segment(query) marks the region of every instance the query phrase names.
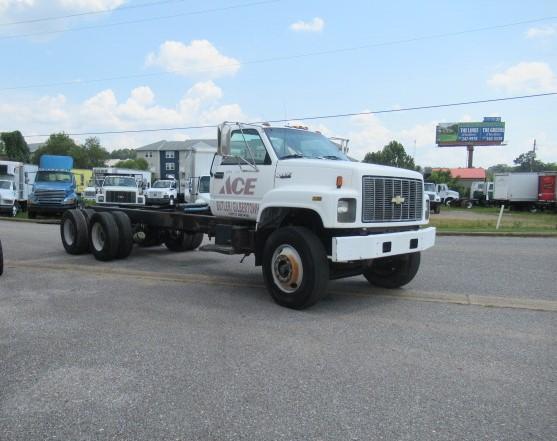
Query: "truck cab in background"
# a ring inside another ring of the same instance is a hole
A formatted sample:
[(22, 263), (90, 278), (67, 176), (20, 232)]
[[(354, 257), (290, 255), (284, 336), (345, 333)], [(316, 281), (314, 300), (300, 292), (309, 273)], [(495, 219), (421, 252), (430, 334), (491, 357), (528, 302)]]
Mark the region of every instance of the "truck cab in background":
[(200, 204), (204, 204), (208, 205), (211, 199), (210, 192), (210, 176), (206, 176), (194, 177), (188, 179), (188, 184), (186, 192), (184, 196), (186, 202), (191, 203)]
[(102, 186), (95, 199), (97, 204), (108, 204), (131, 205), (145, 205), (145, 197), (143, 194), (143, 190), (142, 183), (137, 181), (134, 177), (130, 176), (110, 175), (105, 177)]
[(7, 214), (15, 217), (20, 210), (26, 210), (28, 197), (33, 185), (38, 167), (36, 165), (26, 164), (15, 161), (0, 161), (0, 213)]
[(440, 197), (436, 190), (436, 183), (424, 182), (424, 193), (428, 196), (430, 203), (430, 208), (435, 214), (439, 214), (441, 209), (442, 202)]
[(145, 205), (168, 205), (173, 206), (177, 203), (178, 199), (177, 181), (174, 179), (162, 179), (154, 182), (151, 186), (151, 188), (145, 191)]
[(28, 218), (35, 218), (37, 214), (59, 214), (69, 209), (77, 208), (79, 202), (79, 198), (76, 192), (76, 183), (74, 175), (72, 174), (73, 162), (73, 158), (69, 156), (43, 155), (40, 159), (39, 170), (36, 172), (35, 181), (28, 199)]
[(440, 198), (442, 203), (449, 206), (454, 202), (458, 201), (460, 199), (460, 195), (457, 191), (451, 190), (448, 188), (447, 184), (436, 184), (436, 191)]

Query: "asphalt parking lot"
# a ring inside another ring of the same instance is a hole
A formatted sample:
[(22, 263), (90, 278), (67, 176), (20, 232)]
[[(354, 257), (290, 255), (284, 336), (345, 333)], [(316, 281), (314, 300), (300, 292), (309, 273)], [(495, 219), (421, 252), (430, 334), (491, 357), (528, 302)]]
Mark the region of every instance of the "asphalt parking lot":
[(422, 255), (422, 267), (416, 279), (405, 288), (394, 292), (370, 287), (363, 277), (332, 282), (329, 297), (307, 311), (290, 311), (274, 304), (264, 289), (260, 271), (251, 260), (200, 252), (172, 254), (163, 247), (135, 250), (128, 260), (101, 263), (89, 256), (68, 256), (62, 248), (57, 226), (0, 221), (0, 233), (6, 261), (5, 273), (0, 279), (0, 440), (371, 440), (548, 440), (557, 438), (557, 239), (536, 238), (439, 237), (436, 247)]

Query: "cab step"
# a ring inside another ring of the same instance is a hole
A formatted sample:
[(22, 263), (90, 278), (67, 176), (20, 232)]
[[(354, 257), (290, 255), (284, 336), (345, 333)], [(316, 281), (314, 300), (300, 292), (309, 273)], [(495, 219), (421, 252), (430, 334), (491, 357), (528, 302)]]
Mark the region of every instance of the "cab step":
[(232, 246), (228, 245), (208, 244), (200, 247), (199, 250), (200, 251), (210, 252), (214, 252), (222, 254), (229, 255), (237, 254)]

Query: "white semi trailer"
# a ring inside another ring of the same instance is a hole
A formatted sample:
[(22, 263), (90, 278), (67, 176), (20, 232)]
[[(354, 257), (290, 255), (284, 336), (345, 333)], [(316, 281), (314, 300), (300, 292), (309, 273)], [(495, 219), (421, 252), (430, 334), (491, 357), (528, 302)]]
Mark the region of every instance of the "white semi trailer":
[(498, 173), (494, 175), (494, 182), (493, 199), (495, 203), (504, 205), (511, 208), (528, 208), (535, 209), (538, 202), (538, 192), (539, 174), (536, 172), (518, 172), (514, 173)]
[(143, 246), (164, 244), (170, 251), (189, 251), (200, 247), (205, 234), (215, 243), (202, 246), (200, 250), (243, 256), (254, 254), (256, 266), (262, 266), (263, 279), (273, 299), (282, 306), (297, 309), (307, 308), (321, 299), (326, 293), (329, 280), (362, 275), (374, 286), (397, 288), (411, 282), (420, 267), (420, 252), (434, 246), (436, 228), (428, 227), (430, 207), (421, 174), (409, 170), (351, 161), (338, 147), (320, 133), (288, 127), (234, 123), (223, 123), (218, 130), (218, 149), (210, 171), (210, 203), (204, 213), (202, 204), (169, 208), (128, 207), (116, 204), (71, 210), (64, 214), (60, 229), (63, 246), (69, 254), (92, 253), (96, 259), (106, 261), (129, 256), (135, 242)]
[(21, 210), (26, 210), (28, 197), (32, 190), (38, 168), (36, 165), (26, 164), (14, 161), (0, 161), (0, 212), (14, 216)]

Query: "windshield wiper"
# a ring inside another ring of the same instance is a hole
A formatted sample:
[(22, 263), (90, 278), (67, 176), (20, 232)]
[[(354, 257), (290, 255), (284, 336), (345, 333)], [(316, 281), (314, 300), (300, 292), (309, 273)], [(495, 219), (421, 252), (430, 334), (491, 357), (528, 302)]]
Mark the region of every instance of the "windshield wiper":
[(285, 159), (300, 158), (304, 158), (305, 156), (301, 154), (295, 153), (297, 154), (291, 154), (283, 156), (279, 159)]
[(337, 160), (341, 160), (343, 159), (334, 155), (326, 155), (318, 157), (318, 159), (324, 159)]

